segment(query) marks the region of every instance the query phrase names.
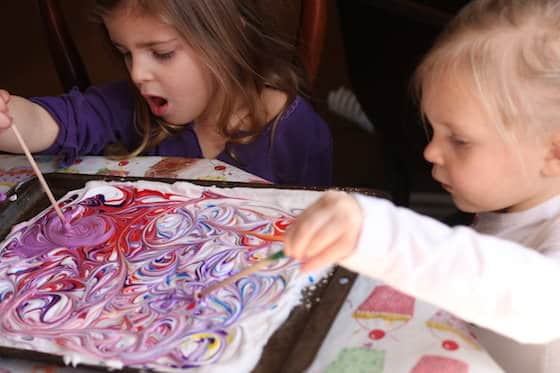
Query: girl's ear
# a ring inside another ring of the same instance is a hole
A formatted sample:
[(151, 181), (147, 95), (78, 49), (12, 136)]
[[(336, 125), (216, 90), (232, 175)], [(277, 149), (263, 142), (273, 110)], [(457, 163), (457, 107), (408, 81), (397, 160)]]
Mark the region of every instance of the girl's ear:
[(549, 149), (546, 156), (544, 165), (542, 173), (546, 176), (560, 176), (560, 131), (555, 131), (551, 136), (549, 140)]

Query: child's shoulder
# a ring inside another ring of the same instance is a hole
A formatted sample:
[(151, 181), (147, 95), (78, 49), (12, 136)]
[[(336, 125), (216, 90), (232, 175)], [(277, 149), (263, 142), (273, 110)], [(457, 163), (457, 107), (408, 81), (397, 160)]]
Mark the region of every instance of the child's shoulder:
[(124, 80), (116, 81), (94, 86), (87, 89), (83, 94), (90, 95), (98, 95), (110, 98), (111, 99), (131, 101), (135, 100), (134, 99), (134, 87), (130, 81)]
[(306, 134), (313, 134), (317, 135), (323, 133), (331, 135), (328, 125), (323, 119), (315, 110), (309, 101), (301, 95), (296, 95), (286, 106), (284, 110), (279, 115), (277, 127), (277, 131), (283, 132), (287, 135), (294, 135), (303, 136)]
[(128, 109), (133, 108), (135, 97), (135, 90), (133, 86), (129, 81), (121, 80), (89, 87), (82, 91), (76, 87), (61, 95), (51, 96), (28, 97), (31, 101), (46, 107), (60, 107), (64, 109), (72, 107), (81, 107), (85, 104), (90, 105), (93, 107), (104, 106), (117, 110), (124, 107)]
[(269, 112), (268, 119), (271, 124), (276, 121), (285, 122), (304, 120), (304, 122), (307, 122), (311, 119), (313, 123), (325, 123), (318, 115), (310, 103), (305, 98), (300, 95), (296, 95), (291, 98), (284, 92), (268, 88), (263, 93), (263, 98), (268, 114)]
[(277, 153), (285, 153), (285, 157), (289, 159), (301, 157), (303, 159), (305, 154), (310, 154), (316, 152), (325, 152), (330, 153), (332, 146), (332, 138), (329, 126), (327, 124), (314, 109), (310, 103), (303, 97), (298, 95), (293, 98), (279, 115), (276, 120), (270, 123), (269, 128), (269, 132), (272, 137), (273, 150)]

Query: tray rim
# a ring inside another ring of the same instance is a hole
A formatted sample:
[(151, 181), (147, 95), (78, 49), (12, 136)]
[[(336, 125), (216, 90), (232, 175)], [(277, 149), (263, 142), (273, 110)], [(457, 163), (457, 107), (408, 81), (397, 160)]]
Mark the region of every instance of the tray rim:
[[(187, 182), (202, 186), (214, 186), (224, 188), (244, 187), (250, 188), (301, 190), (320, 191), (333, 190), (344, 191), (350, 193), (361, 193), (367, 195), (377, 196), (383, 198), (390, 199), (390, 194), (386, 191), (380, 189), (360, 187), (342, 186), (305, 186), (286, 184), (280, 184), (249, 182), (220, 180), (202, 179), (175, 178), (161, 177), (129, 176), (125, 176), (98, 174), (75, 173), (55, 172), (43, 173), (47, 182), (52, 178), (85, 179), (85, 182), (93, 180), (104, 181), (118, 181), (122, 182), (149, 181), (170, 183), (179, 182)], [(22, 189), (27, 188), (29, 184), (39, 183), (36, 176), (32, 176), (11, 188), (6, 194), (8, 196)]]

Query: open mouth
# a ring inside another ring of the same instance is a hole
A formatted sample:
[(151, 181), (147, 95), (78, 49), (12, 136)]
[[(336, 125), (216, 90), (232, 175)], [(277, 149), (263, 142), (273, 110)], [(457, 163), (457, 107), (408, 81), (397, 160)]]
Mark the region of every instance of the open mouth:
[(148, 103), (153, 114), (157, 116), (163, 116), (167, 111), (169, 105), (167, 100), (161, 97), (157, 96), (147, 96), (146, 99)]

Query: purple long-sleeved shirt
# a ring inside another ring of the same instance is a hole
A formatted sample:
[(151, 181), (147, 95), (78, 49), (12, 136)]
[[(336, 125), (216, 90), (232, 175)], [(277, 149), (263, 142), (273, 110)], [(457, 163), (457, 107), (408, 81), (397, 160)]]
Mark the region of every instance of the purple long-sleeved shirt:
[[(332, 182), (332, 139), (328, 126), (304, 99), (298, 96), (280, 116), (271, 142), (272, 122), (268, 123), (260, 135), (249, 144), (231, 144), (230, 149), (237, 159), (233, 158), (228, 152), (224, 151), (216, 158), (275, 183), (295, 185), (316, 185), (329, 186)], [(127, 81), (121, 81), (102, 86), (90, 88), (83, 93), (75, 89), (63, 96), (35, 97), (30, 100), (45, 108), (60, 126), (59, 134), (53, 145), (42, 153), (46, 154), (61, 154), (67, 163), (81, 155), (102, 155), (107, 144), (120, 143), (129, 148), (133, 148), (139, 143), (140, 137), (133, 124), (133, 89)], [(203, 158), (198, 139), (191, 125), (186, 125), (183, 131), (167, 139), (154, 148), (145, 151), (144, 155), (178, 156), (196, 158)]]

